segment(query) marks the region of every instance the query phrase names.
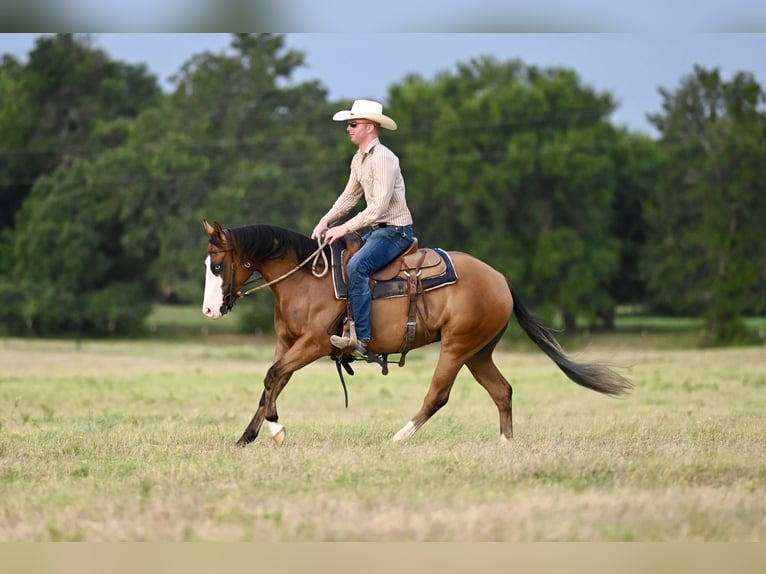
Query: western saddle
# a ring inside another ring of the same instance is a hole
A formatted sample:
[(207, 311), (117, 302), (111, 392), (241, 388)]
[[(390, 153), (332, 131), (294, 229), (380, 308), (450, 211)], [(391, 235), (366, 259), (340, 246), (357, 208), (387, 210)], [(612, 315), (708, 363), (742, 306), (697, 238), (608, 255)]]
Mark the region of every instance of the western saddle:
[[(417, 238), (413, 238), (411, 244), (397, 257), (371, 276), (371, 289), (377, 284), (388, 282), (406, 282), (406, 293), (396, 293), (408, 296), (408, 317), (403, 341), (399, 351), (400, 355), (399, 366), (404, 366), (406, 353), (414, 347), (417, 327), (417, 317), (420, 313), (417, 304), (418, 296), (424, 296), (423, 280), (444, 275), (447, 267), (443, 259), (435, 250), (428, 248), (419, 248)], [(343, 283), (347, 282), (347, 266), (349, 259), (364, 245), (361, 237), (354, 232), (333, 243), (333, 266), (340, 265)], [(349, 306), (346, 313), (342, 314), (329, 330), (336, 333), (339, 328), (339, 321), (343, 324), (343, 336), (349, 336), (355, 343), (356, 337), (352, 319)], [(387, 374), (387, 355), (374, 358), (370, 352), (370, 361), (379, 363), (383, 369), (383, 374)], [(423, 303), (425, 313), (428, 317), (428, 308), (424, 297)]]

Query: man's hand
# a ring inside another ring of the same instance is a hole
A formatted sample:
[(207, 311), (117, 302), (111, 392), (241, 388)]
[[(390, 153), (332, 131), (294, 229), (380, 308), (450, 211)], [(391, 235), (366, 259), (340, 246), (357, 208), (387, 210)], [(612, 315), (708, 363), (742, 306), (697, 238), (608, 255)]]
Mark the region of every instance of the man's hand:
[(313, 230), (311, 235), (311, 239), (321, 239), (323, 234), (328, 227), (328, 223), (323, 217), (318, 223)]
[(348, 228), (345, 224), (341, 224), (341, 225), (333, 227), (327, 230), (324, 237), (326, 241), (331, 244), (333, 242), (337, 239), (342, 237), (350, 232)]

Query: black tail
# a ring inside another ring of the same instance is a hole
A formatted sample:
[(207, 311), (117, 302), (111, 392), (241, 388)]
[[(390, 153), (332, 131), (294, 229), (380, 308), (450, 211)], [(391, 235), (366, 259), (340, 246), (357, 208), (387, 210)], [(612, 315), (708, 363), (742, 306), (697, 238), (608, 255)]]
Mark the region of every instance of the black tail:
[(533, 315), (523, 304), (512, 284), (508, 281), (514, 304), (514, 312), (520, 325), (529, 337), (571, 380), (580, 385), (601, 393), (612, 396), (618, 396), (629, 392), (632, 388), (632, 384), (625, 378), (604, 364), (594, 363), (577, 363), (568, 358), (548, 327), (538, 318)]

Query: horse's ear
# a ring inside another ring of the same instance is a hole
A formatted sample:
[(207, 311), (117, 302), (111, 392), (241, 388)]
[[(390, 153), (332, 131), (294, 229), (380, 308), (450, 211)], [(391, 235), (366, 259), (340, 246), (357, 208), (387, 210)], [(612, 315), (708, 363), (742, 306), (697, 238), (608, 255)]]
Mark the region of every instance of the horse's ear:
[(226, 236), (224, 231), (221, 225), (216, 221), (212, 227), (207, 220), (203, 218), (203, 224), (206, 232), (212, 239), (214, 236), (221, 242), (226, 242)]

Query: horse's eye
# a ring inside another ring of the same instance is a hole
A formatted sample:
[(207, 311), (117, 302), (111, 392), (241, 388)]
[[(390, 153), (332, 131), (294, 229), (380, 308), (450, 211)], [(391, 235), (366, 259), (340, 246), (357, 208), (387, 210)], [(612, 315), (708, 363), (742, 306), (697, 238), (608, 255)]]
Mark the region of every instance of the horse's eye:
[(217, 276), (221, 275), (223, 268), (223, 264), (221, 263), (211, 264), (211, 270), (213, 274)]

